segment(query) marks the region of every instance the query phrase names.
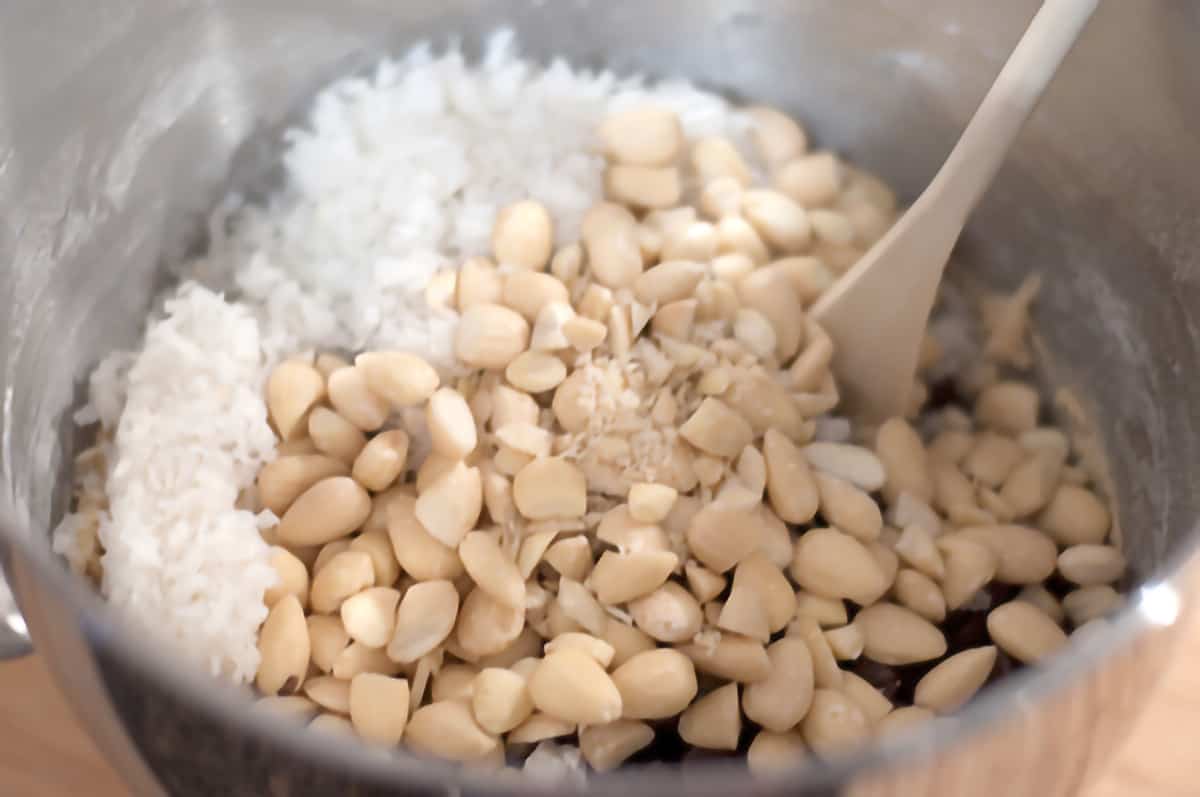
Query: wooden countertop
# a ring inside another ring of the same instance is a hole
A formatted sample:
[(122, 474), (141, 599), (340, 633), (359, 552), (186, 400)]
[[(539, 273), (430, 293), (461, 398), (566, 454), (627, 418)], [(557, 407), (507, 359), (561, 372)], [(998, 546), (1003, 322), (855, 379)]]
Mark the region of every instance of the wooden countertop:
[[(79, 727), (37, 656), (0, 665), (0, 794), (50, 796), (87, 794), (91, 797), (122, 797), (128, 793)], [(1108, 773), (1081, 797), (1125, 797), (1130, 794), (1181, 797), (1200, 793), (1195, 781), (1193, 729), (1200, 720), (1200, 669), (1193, 666), (1194, 655), (1200, 655), (1200, 619), (1192, 621), (1179, 655), (1154, 694), (1146, 696), (1152, 702), (1135, 726), (1121, 754), (1114, 761)]]

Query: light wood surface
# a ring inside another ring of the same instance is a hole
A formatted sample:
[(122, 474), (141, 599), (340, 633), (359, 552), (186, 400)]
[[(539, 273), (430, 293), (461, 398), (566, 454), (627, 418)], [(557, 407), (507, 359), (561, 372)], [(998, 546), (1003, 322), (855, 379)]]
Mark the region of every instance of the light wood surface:
[[(33, 657), (0, 665), (0, 795), (123, 797), (128, 793), (78, 726), (39, 658)], [(1177, 797), (1200, 794), (1194, 763), (1194, 729), (1200, 721), (1200, 670), (1192, 663), (1200, 653), (1200, 622), (1193, 621), (1179, 655), (1154, 694), (1147, 695), (1150, 705), (1137, 723), (1121, 754), (1115, 759), (1109, 772), (1081, 797), (1127, 797), (1132, 794)]]

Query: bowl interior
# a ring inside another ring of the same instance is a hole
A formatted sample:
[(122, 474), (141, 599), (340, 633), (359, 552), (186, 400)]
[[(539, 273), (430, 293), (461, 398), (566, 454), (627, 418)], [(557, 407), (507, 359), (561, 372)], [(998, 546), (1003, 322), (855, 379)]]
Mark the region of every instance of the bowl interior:
[[(4, 533), (59, 577), (45, 550), (46, 534), (65, 507), (66, 464), (79, 438), (70, 417), (87, 373), (106, 352), (135, 345), (154, 294), (169, 282), (164, 266), (203, 245), (203, 216), (229, 188), (260, 194), (272, 185), (279, 132), (323, 83), (426, 37), (441, 43), (460, 36), (470, 51), (492, 30), (512, 26), (525, 53), (544, 61), (560, 54), (576, 64), (682, 77), (733, 96), (779, 104), (807, 122), (816, 140), (880, 174), (909, 199), (919, 192), (940, 162), (1037, 4), (1031, 0), (1004, 4), (896, 0), (848, 4), (827, 0), (596, 2), (517, 2), (450, 0), (431, 5), (347, 0), (334, 9), (322, 0), (254, 0), (158, 3), (128, 14), (122, 3), (48, 1), (0, 11), (0, 258), (8, 267), (0, 276), (0, 372), (5, 398), (0, 424)], [(1200, 25), (1183, 4), (1109, 4), (1103, 5), (972, 222), (957, 259), (971, 275), (992, 288), (1011, 289), (1033, 270), (1044, 276), (1036, 316), (1052, 382), (1071, 387), (1094, 422), (1091, 430), (1111, 457), (1110, 479), (1128, 554), (1140, 580), (1166, 573), (1191, 550), (1200, 500), (1188, 477), (1200, 457), (1200, 384), (1186, 379), (1200, 346), (1200, 186), (1182, 165), (1200, 163), (1196, 105), (1180, 102), (1200, 90), (1200, 56), (1188, 40)], [(95, 600), (78, 591), (80, 611), (106, 633), (114, 671), (135, 663), (167, 679), (171, 660), (138, 648)], [(179, 711), (193, 705), (203, 682), (187, 676)], [(422, 778), (415, 765), (396, 769), (392, 777)]]

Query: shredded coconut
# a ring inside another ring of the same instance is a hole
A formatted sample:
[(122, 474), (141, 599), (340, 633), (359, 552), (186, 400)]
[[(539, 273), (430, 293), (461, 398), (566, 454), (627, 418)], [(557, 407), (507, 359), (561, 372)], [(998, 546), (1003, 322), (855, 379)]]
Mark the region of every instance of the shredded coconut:
[(100, 512), (98, 536), (103, 548), (101, 589), (106, 598), (130, 616), (166, 635), (191, 659), (206, 663), (211, 672), (243, 681), (252, 677), (258, 666), (257, 629), (267, 614), (261, 596), (275, 579), (259, 529), (275, 520), (268, 512), (260, 516), (234, 508), (241, 490), (251, 485), (260, 467), (275, 456), (276, 438), (268, 423), (262, 396), (263, 360), (256, 321), (247, 310), (200, 286), (186, 283), (165, 306), (165, 317), (150, 324), (143, 347), (126, 374), (125, 403), (117, 429), (107, 485), (108, 509)]

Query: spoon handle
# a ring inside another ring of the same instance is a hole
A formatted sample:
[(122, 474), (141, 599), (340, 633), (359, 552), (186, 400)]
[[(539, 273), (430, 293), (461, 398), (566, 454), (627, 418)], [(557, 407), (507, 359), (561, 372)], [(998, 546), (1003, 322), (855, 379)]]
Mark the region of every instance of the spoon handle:
[(935, 212), (947, 219), (955, 219), (958, 230), (994, 178), (1013, 142), (1058, 68), (1097, 6), (1100, 0), (1046, 0), (1038, 11), (942, 167), (912, 209), (918, 212)]

